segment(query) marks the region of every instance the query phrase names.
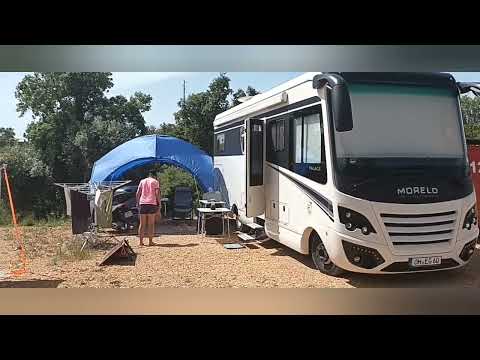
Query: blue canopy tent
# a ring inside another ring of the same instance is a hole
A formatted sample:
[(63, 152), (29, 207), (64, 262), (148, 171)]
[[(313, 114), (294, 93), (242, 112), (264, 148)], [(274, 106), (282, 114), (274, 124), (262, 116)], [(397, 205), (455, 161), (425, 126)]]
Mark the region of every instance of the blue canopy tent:
[(212, 158), (207, 154), (193, 145), (185, 141), (170, 136), (154, 135), (146, 135), (130, 140), (120, 145), (95, 162), (90, 179), (90, 183), (96, 183), (102, 181), (116, 181), (122, 179), (126, 172), (139, 167), (155, 163), (168, 164), (177, 166), (189, 172), (195, 179), (204, 192), (210, 191), (214, 188), (213, 165)]

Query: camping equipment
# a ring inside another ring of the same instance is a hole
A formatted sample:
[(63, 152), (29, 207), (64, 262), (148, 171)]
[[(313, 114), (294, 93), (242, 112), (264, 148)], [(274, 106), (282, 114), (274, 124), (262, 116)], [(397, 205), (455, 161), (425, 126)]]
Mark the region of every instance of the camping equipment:
[(193, 219), (193, 196), (192, 189), (188, 187), (176, 187), (174, 191), (173, 202), (173, 218), (179, 217), (183, 219), (190, 218), (188, 219)]

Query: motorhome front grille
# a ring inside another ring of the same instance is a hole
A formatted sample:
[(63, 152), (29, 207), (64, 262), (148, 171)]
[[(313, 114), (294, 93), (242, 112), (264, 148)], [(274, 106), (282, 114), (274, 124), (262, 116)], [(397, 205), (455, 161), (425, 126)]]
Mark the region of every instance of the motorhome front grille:
[(393, 245), (413, 245), (434, 244), (450, 242), (454, 238), (455, 228), (457, 216), (456, 211), (447, 211), (447, 212), (424, 214), (394, 214), (382, 213), (381, 216), (385, 226)]

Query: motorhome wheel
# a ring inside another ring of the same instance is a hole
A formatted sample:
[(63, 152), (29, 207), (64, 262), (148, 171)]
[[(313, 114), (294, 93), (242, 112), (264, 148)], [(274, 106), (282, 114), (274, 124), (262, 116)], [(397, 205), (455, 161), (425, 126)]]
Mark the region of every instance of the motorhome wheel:
[(345, 272), (344, 270), (334, 264), (329, 257), (324, 245), (319, 236), (316, 232), (313, 232), (311, 236), (311, 245), (310, 250), (313, 261), (318, 270), (328, 275), (333, 276), (338, 276)]

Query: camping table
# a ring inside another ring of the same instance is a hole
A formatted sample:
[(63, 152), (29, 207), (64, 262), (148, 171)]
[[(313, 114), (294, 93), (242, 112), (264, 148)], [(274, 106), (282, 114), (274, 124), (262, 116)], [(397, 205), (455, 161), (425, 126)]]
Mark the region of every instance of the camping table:
[[(197, 233), (201, 233), (203, 237), (206, 231), (205, 228), (205, 223), (207, 215), (211, 217), (222, 217), (222, 235), (225, 235), (225, 222), (226, 218), (224, 215), (230, 212), (230, 209), (226, 208), (217, 208), (213, 210), (209, 208), (197, 208), (198, 213), (197, 228)], [(228, 235), (230, 235), (230, 223), (227, 218), (227, 223)]]
[(166, 217), (167, 213), (167, 204), (169, 200), (169, 198), (161, 198), (161, 203), (165, 204), (164, 205), (164, 214)]

